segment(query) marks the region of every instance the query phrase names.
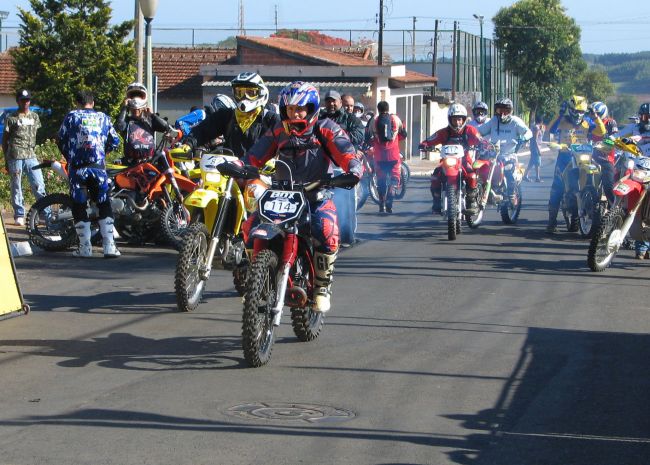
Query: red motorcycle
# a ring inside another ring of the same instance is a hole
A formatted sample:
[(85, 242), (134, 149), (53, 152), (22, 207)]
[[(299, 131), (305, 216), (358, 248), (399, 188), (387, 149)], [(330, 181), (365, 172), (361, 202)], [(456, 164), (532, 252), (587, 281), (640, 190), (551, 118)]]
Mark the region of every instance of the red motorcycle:
[(463, 146), (459, 144), (443, 145), (440, 152), (440, 166), (444, 175), (442, 185), (441, 214), (447, 218), (448, 228), (448, 240), (455, 240), (457, 235), (461, 233), (461, 221), (462, 217), (465, 212), (465, 195), (463, 195), (463, 169), (462, 165), (465, 154)]

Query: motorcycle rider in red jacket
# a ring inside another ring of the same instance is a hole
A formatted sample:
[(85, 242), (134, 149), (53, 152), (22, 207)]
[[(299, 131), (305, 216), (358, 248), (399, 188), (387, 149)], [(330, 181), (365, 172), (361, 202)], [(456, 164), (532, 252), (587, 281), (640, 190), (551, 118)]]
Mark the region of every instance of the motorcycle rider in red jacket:
[[(448, 126), (439, 130), (420, 144), (420, 150), (426, 150), (441, 144), (461, 144), (465, 150), (465, 155), (462, 166), (463, 177), (467, 185), (466, 202), (466, 211), (471, 214), (476, 212), (477, 204), (476, 194), (477, 180), (476, 174), (472, 168), (473, 161), (469, 151), (470, 147), (478, 146), (482, 140), (481, 136), (476, 128), (467, 124), (467, 109), (462, 105), (454, 102), (448, 110)], [(432, 172), (430, 189), (433, 199), (432, 213), (441, 214), (441, 186), (445, 175), (440, 166)]]

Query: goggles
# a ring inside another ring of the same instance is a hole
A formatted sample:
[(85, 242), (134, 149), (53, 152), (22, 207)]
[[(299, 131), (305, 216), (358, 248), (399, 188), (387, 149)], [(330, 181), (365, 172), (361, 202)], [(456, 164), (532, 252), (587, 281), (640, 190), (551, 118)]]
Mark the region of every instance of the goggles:
[(260, 89), (256, 87), (246, 87), (238, 86), (233, 88), (233, 94), (236, 100), (238, 101), (246, 99), (251, 100), (257, 100), (260, 96)]
[(508, 115), (512, 113), (512, 108), (497, 106), (495, 110), (500, 114), (504, 115)]

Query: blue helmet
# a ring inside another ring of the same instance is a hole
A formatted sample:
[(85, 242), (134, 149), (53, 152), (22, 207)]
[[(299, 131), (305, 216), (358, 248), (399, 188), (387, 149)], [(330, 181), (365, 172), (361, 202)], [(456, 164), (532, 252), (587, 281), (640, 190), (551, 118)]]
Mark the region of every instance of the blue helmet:
[[(279, 94), (279, 109), (281, 118), (286, 132), (293, 135), (300, 136), (306, 133), (314, 124), (318, 118), (320, 103), (319, 91), (311, 84), (300, 81), (295, 81), (281, 90)], [(287, 105), (307, 106), (307, 114), (304, 120), (290, 119), (287, 113)]]
[(605, 119), (608, 115), (608, 107), (602, 102), (593, 102), (591, 106), (595, 114), (599, 116), (601, 120)]

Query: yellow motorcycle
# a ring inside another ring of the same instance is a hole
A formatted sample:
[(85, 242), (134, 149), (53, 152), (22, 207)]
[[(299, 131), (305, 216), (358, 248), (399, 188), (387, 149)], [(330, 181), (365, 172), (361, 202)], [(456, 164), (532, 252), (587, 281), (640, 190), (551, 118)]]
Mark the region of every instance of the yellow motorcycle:
[[(193, 222), (184, 235), (177, 262), (175, 274), (175, 291), (179, 310), (187, 312), (194, 310), (199, 304), (214, 264), (222, 269), (232, 270), (236, 289), (243, 295), (249, 261), (241, 232), (241, 228), (249, 213), (256, 209), (256, 201), (270, 184), (270, 180), (248, 185), (243, 192), (229, 170), (227, 161), (231, 162), (239, 160), (227, 149), (221, 149), (221, 153), (204, 153), (199, 155), (201, 176), (200, 187), (191, 193), (185, 200), (185, 205), (190, 211)], [(275, 165), (267, 164), (265, 175), (269, 175)]]

